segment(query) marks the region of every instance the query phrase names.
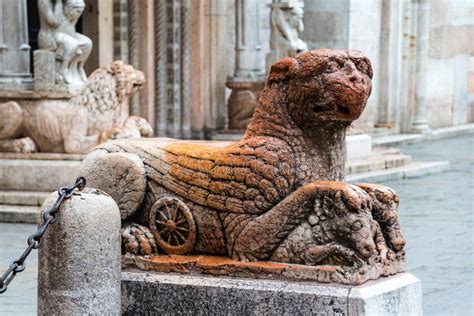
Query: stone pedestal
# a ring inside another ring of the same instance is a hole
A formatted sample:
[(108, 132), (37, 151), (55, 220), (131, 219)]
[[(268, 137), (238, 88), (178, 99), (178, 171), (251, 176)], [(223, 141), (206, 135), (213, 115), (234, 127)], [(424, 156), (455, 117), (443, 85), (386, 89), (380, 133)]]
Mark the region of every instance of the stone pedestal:
[(422, 315), (422, 293), (420, 280), (407, 272), (391, 277), (369, 282), (359, 286), (326, 285), (313, 282), (289, 282), (218, 277), (186, 276), (180, 275), (124, 271), (122, 275), (122, 313), (129, 314), (235, 314), (253, 315), (266, 314), (279, 315), (308, 314), (327, 315)]
[(56, 63), (54, 53), (50, 51), (46, 50), (37, 50), (33, 52), (34, 60), (34, 67), (35, 71), (34, 86), (34, 90), (39, 91), (67, 91), (68, 89), (67, 85), (63, 84), (56, 83)]
[(229, 120), (228, 125), (229, 130), (235, 130), (243, 132), (247, 127), (252, 117), (258, 103), (258, 101), (265, 85), (265, 81), (261, 80), (249, 81), (251, 80), (239, 80), (235, 78), (228, 81), (226, 84), (228, 88), (232, 89), (232, 91), (228, 101), (228, 116)]

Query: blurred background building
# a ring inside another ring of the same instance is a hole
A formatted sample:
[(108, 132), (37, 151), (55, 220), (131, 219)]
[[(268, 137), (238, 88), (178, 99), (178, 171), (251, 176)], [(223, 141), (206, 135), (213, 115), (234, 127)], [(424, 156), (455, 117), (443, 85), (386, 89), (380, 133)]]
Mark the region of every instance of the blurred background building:
[[(132, 101), (131, 114), (143, 116), (154, 126), (156, 135), (180, 138), (210, 138), (228, 128), (228, 100), (233, 82), (240, 78), (247, 82), (261, 82), (264, 77), (270, 38), (270, 12), (273, 7), (295, 1), (245, 0), (86, 0), (86, 9), (76, 28), (93, 40), (94, 48), (86, 66), (88, 73), (117, 59), (123, 60), (146, 72), (147, 84)], [(304, 0), (304, 30), (301, 36), (310, 49), (321, 48), (349, 48), (361, 50), (372, 60), (374, 71), (374, 88), (366, 110), (352, 132), (362, 132), (374, 135), (397, 133), (422, 132), (436, 128), (463, 124), (474, 121), (474, 1), (464, 0)], [(36, 49), (39, 20), (36, 0), (27, 0), (29, 46), (32, 51)], [(0, 45), (0, 57), (9, 51)], [(3, 0), (2, 10), (7, 10), (8, 1)]]

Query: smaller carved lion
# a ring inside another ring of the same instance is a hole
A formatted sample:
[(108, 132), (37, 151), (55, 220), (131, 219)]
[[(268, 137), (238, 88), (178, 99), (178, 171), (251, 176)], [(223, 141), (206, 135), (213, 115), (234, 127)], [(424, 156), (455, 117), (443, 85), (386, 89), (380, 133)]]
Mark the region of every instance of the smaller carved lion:
[(116, 61), (107, 67), (98, 69), (92, 73), (83, 89), (67, 101), (61, 100), (43, 100), (27, 103), (21, 106), (13, 101), (0, 104), (0, 152), (31, 152), (86, 153), (99, 144), (110, 139), (133, 138), (147, 137), (152, 136), (153, 130), (149, 123), (143, 118), (129, 115), (129, 97), (143, 85), (145, 81), (143, 73), (120, 61)]

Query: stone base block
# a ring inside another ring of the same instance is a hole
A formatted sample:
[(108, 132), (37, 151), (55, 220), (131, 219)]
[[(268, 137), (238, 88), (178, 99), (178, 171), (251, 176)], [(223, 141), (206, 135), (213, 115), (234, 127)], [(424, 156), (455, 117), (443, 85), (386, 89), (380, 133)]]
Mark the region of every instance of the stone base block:
[(244, 279), (224, 277), (209, 277), (140, 272), (134, 271), (122, 271), (122, 313), (127, 315), (150, 314), (247, 315), (422, 315), (422, 294), (420, 280), (408, 273), (399, 274), (395, 276), (372, 281), (360, 286), (327, 285), (313, 282), (296, 282)]
[[(36, 191), (49, 192), (57, 190), (60, 186), (69, 185), (74, 182), (79, 173), (81, 162), (80, 160), (44, 159), (40, 158), (54, 156), (54, 154), (12, 154), (3, 156), (12, 157), (16, 155), (16, 158), (0, 158), (0, 190)], [(21, 159), (20, 156), (33, 158), (31, 159)]]
[(371, 265), (354, 263), (354, 266), (332, 266), (326, 265), (314, 266), (267, 261), (248, 262), (238, 261), (225, 257), (205, 255), (171, 255), (141, 256), (126, 255), (122, 257), (122, 267), (137, 268), (147, 271), (166, 272), (200, 275), (224, 276), (254, 279), (271, 279), (293, 281), (312, 281), (328, 283), (334, 282), (339, 284), (356, 285), (385, 276), (393, 275), (404, 271), (405, 262), (403, 256), (394, 258), (384, 263), (375, 262)]
[(346, 156), (347, 161), (362, 159), (366, 158), (371, 155), (372, 149), (372, 137), (367, 134), (357, 134), (355, 135), (348, 135), (346, 138)]

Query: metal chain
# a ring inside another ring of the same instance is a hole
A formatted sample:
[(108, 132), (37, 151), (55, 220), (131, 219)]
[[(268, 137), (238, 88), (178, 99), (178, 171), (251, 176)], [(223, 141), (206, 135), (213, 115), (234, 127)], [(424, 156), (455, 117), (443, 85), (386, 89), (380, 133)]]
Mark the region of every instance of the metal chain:
[(86, 184), (86, 179), (83, 177), (78, 177), (73, 185), (65, 187), (61, 187), (58, 191), (59, 196), (55, 203), (46, 211), (42, 215), (43, 224), (39, 225), (37, 231), (27, 238), (28, 246), (20, 257), (12, 262), (9, 267), (0, 279), (0, 294), (6, 292), (8, 285), (15, 277), (17, 273), (24, 271), (26, 266), (25, 261), (33, 249), (38, 249), (41, 244), (41, 239), (50, 224), (55, 223), (55, 217), (60, 207), (64, 200), (70, 198), (76, 189), (82, 190)]

